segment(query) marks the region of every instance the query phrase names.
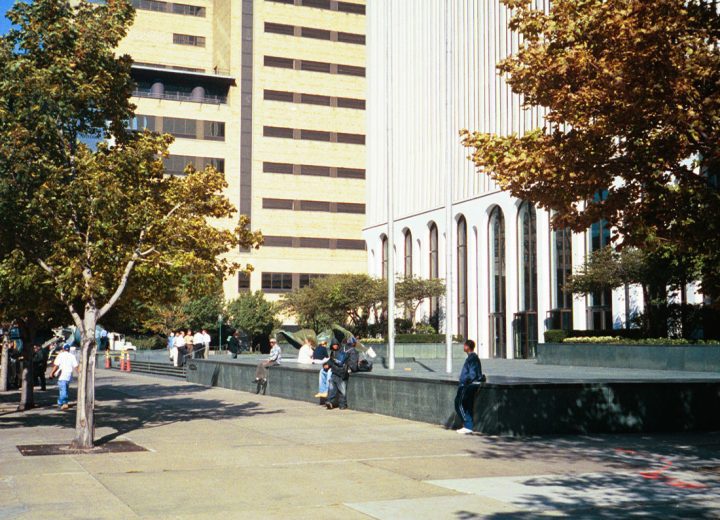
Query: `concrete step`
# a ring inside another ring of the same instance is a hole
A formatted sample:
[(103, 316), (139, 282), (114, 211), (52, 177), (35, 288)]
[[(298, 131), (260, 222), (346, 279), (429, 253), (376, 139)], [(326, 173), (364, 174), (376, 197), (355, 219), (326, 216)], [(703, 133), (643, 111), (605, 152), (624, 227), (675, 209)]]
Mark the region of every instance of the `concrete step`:
[(132, 372), (178, 378), (185, 379), (186, 377), (186, 367), (175, 367), (169, 364), (136, 360), (131, 362), (131, 368)]

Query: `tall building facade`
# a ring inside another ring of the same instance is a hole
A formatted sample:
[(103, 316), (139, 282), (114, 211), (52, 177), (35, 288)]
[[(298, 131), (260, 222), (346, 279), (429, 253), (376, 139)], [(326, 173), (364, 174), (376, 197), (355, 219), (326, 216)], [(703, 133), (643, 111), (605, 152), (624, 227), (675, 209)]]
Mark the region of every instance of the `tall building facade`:
[(137, 85), (133, 101), (137, 106), (133, 128), (148, 128), (176, 136), (165, 165), (169, 173), (180, 175), (188, 163), (200, 168), (210, 163), (225, 173), (229, 186), (226, 193), (242, 214), (250, 215), (252, 228), (263, 232), (266, 244), (258, 251), (236, 251), (230, 255), (233, 260), (253, 265), (254, 271), (248, 276), (241, 274), (224, 282), (227, 299), (243, 291), (260, 289), (274, 296), (307, 284), (314, 277), (334, 273), (366, 271), (366, 253), (362, 232), (365, 216), (365, 0), (184, 0), (177, 2), (154, 0), (132, 0), (137, 10), (135, 22), (119, 50), (134, 57), (132, 72)]
[[(389, 270), (399, 275), (446, 278), (450, 270), (451, 299), (427, 302), (417, 318), (439, 321), (442, 329), (448, 326), (456, 333), (478, 340), (480, 356), (508, 358), (531, 357), (543, 332), (549, 328), (608, 329), (623, 327), (642, 307), (641, 291), (633, 288), (574, 298), (563, 289), (567, 279), (591, 251), (607, 245), (611, 233), (601, 221), (579, 234), (550, 228), (548, 213), (499, 189), (486, 175), (477, 173), (459, 139), (459, 129), (505, 134), (525, 132), (543, 125), (543, 111), (522, 109), (521, 100), (497, 74), (497, 63), (518, 49), (518, 36), (509, 30), (510, 12), (496, 0), (390, 0), (368, 4), (368, 159), (366, 240), (369, 272), (380, 277)], [(548, 9), (550, 0), (535, 0), (536, 7)], [(385, 267), (391, 247), (395, 265)], [(392, 199), (388, 201), (389, 179), (393, 181)], [(389, 220), (392, 224), (393, 244), (389, 244)], [(444, 319), (449, 306), (449, 320)]]

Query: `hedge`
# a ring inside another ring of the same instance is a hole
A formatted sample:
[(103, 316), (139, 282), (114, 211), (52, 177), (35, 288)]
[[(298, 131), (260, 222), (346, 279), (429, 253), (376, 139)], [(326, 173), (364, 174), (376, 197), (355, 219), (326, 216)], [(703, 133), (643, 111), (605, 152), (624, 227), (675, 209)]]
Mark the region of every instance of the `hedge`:
[[(428, 344), (445, 343), (446, 338), (445, 334), (396, 334), (395, 339), (395, 343), (411, 343)], [(368, 338), (360, 340), (362, 343), (371, 344), (382, 344), (387, 343), (387, 338)], [(461, 336), (453, 336), (453, 343), (463, 343), (463, 337)]]

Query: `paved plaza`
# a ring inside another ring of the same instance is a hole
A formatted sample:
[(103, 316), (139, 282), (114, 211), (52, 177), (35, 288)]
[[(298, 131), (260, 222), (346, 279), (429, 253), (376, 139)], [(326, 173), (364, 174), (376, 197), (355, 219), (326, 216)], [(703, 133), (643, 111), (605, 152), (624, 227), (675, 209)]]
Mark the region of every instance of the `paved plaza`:
[(352, 411), (327, 410), (313, 404), (215, 388), (205, 388), (174, 380), (99, 370), (96, 438), (103, 442), (130, 441), (148, 450), (143, 452), (22, 457), (16, 445), (66, 443), (72, 438), (74, 413), (62, 413), (54, 408), (55, 386), (38, 393), (40, 408), (22, 415), (12, 411), (17, 393), (0, 395), (0, 518), (163, 518), (404, 519), (526, 519), (547, 516), (573, 518), (720, 518), (720, 434), (570, 436), (517, 439), (480, 436), (461, 436), (438, 426)]

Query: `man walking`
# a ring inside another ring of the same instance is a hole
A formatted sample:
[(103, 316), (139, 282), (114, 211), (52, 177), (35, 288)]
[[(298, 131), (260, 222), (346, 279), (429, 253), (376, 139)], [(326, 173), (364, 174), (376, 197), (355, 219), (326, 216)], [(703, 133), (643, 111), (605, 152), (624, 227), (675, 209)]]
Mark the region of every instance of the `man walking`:
[(58, 405), (61, 410), (68, 410), (68, 391), (74, 369), (78, 368), (78, 363), (76, 359), (70, 352), (70, 345), (66, 343), (63, 347), (63, 351), (57, 356), (54, 362), (54, 366), (50, 376), (51, 380), (59, 372), (58, 384), (59, 392)]
[(474, 398), (478, 385), (485, 380), (479, 358), (475, 352), (475, 342), (472, 340), (467, 340), (464, 344), (463, 349), (467, 356), (460, 374), (458, 388), (455, 400), (455, 408), (456, 412), (463, 422), (463, 427), (456, 431), (460, 434), (469, 434), (473, 433), (473, 406)]
[(334, 408), (347, 409), (347, 383), (351, 372), (356, 372), (358, 364), (358, 354), (355, 347), (356, 341), (354, 337), (350, 337), (346, 342), (344, 351), (339, 351), (339, 346), (335, 342), (332, 347), (333, 354), (328, 361), (327, 364), (331, 371), (326, 406), (329, 410)]

